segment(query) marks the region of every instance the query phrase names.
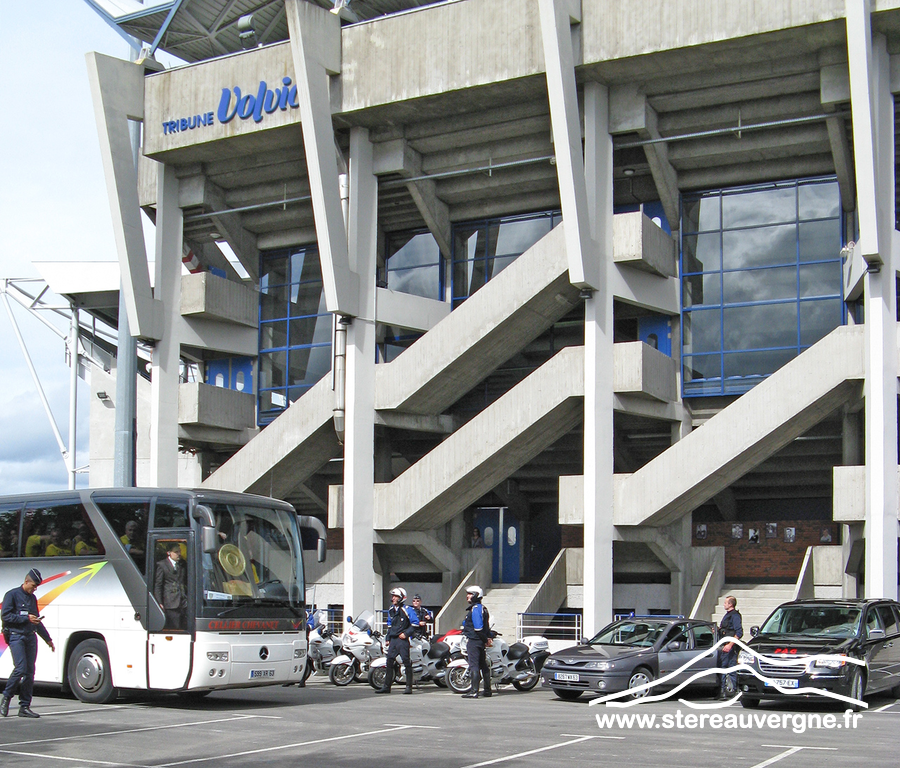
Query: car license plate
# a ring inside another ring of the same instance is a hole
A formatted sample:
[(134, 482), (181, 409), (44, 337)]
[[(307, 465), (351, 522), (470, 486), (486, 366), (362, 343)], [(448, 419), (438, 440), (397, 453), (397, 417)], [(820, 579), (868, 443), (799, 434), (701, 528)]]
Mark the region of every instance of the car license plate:
[(565, 681), (570, 681), (575, 682), (579, 681), (579, 675), (574, 673), (562, 673), (558, 672), (554, 674), (554, 680)]
[(799, 681), (795, 679), (773, 679), (765, 681), (765, 686), (772, 686), (777, 685), (783, 688), (799, 688)]
[(250, 679), (275, 678), (275, 669), (262, 669), (260, 670), (250, 670), (249, 680)]

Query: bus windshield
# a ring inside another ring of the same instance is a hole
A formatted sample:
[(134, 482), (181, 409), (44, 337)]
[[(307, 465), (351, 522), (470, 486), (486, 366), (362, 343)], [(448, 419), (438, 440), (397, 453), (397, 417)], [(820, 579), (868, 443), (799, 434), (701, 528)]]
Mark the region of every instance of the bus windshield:
[(299, 614), (303, 612), (304, 592), (296, 518), (286, 510), (228, 503), (209, 503), (215, 519), (217, 548), (215, 553), (202, 553), (204, 616), (219, 616), (230, 614), (242, 606), (281, 605)]

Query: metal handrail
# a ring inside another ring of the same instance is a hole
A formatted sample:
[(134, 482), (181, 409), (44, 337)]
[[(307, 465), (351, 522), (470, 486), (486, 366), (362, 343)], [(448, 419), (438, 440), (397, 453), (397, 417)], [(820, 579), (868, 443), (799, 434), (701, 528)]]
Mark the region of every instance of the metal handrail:
[(574, 643), (579, 642), (582, 636), (583, 618), (580, 613), (536, 613), (517, 613), (516, 636), (517, 642), (521, 642), (525, 636), (536, 634), (542, 635), (549, 640), (570, 640)]

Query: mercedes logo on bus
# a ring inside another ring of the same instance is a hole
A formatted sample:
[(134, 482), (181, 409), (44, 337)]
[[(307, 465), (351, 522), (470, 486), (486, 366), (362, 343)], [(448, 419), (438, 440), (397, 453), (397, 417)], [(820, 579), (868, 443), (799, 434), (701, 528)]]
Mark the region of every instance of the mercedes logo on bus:
[(259, 649), (259, 658), (264, 661), (269, 657), (269, 651), (267, 647), (264, 646)]

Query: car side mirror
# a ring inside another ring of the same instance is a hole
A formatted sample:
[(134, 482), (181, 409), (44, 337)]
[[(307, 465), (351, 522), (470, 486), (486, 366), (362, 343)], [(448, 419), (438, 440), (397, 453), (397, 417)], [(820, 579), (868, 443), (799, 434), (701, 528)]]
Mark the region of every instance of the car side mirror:
[(750, 633), (751, 637), (755, 637), (759, 634), (760, 630), (759, 626), (751, 626), (750, 631)]
[(578, 643), (580, 645), (587, 645), (589, 644), (589, 640), (587, 637), (583, 636), (579, 638)]
[(673, 652), (684, 650), (683, 642), (678, 641), (671, 641), (666, 647), (668, 651)]
[(867, 630), (867, 636), (869, 640), (875, 640), (884, 639), (886, 635), (885, 634), (884, 630), (878, 628), (875, 628)]

